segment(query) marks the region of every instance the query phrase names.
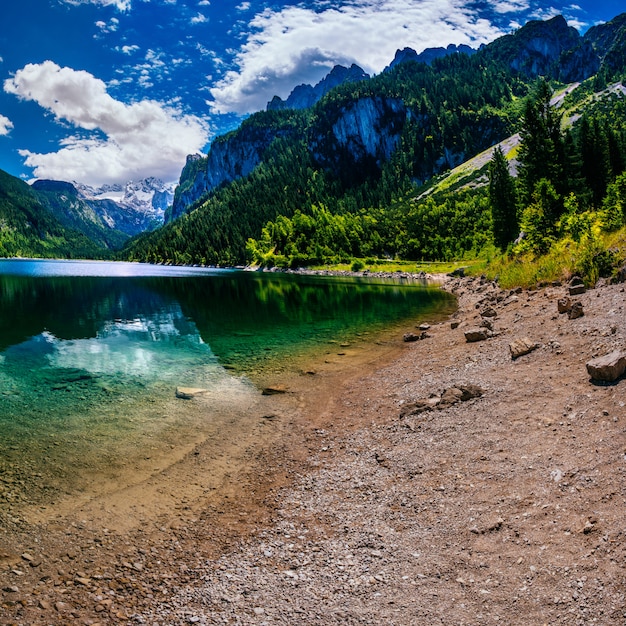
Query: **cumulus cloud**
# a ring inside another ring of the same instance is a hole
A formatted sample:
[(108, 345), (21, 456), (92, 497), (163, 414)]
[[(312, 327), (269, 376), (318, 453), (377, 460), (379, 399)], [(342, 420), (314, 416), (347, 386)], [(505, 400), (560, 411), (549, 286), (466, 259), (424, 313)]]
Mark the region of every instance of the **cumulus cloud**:
[[(303, 6), (288, 6), (279, 11), (268, 9), (256, 15), (250, 23), (250, 33), (234, 59), (236, 68), (228, 72), (211, 91), (214, 100), (211, 104), (213, 111), (244, 113), (261, 109), (275, 95), (286, 96), (292, 87), (301, 82), (317, 82), (337, 63), (356, 63), (371, 73), (377, 73), (390, 63), (397, 49), (408, 46), (420, 51), (425, 48), (452, 44), (465, 44), (477, 47), (504, 33), (490, 21), (481, 17), (467, 0), (345, 0), (332, 6), (321, 2), (317, 11)], [(506, 8), (525, 5), (524, 0), (507, 0)]]
[(0, 114), (0, 136), (5, 136), (9, 134), (13, 127), (13, 123), (6, 117)]
[(208, 125), (201, 119), (153, 100), (146, 100), (129, 104), (118, 101), (108, 94), (105, 83), (87, 72), (59, 66), (50, 60), (43, 63), (27, 65), (4, 83), (5, 92), (16, 95), (21, 99), (34, 101), (54, 115), (56, 119), (72, 125), (79, 133), (62, 140), (59, 151), (43, 154), (24, 150), (19, 153), (25, 158), (25, 164), (33, 169), (36, 177), (63, 180), (72, 180), (95, 185), (119, 182), (151, 176), (156, 176), (168, 181), (176, 180), (188, 154), (199, 152), (208, 140)]
[(92, 4), (100, 6), (113, 6), (119, 10), (123, 12), (127, 11), (131, 9), (131, 0), (63, 0), (68, 4), (76, 6), (83, 4)]

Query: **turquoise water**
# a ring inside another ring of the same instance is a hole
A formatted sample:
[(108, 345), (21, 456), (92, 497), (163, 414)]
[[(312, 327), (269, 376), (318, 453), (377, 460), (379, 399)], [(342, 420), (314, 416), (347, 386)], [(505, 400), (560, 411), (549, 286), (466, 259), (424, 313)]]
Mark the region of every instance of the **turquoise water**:
[(449, 295), (437, 289), (405, 281), (324, 277), (97, 262), (0, 260), (0, 507), (44, 503), (75, 490), (83, 490), (104, 472), (110, 478), (134, 456), (145, 456), (145, 449), (165, 440), (178, 444), (199, 435), (207, 418), (189, 403), (174, 398), (176, 386), (199, 387), (210, 391), (212, 417), (243, 416), (259, 393), (257, 382), (264, 374), (292, 368), (332, 345), (373, 338), (405, 321), (418, 322), (451, 312), (454, 302)]

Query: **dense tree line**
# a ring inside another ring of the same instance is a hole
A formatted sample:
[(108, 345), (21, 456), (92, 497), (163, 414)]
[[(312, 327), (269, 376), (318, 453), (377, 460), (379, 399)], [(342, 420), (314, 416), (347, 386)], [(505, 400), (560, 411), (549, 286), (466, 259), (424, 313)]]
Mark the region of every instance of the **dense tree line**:
[(553, 92), (547, 81), (540, 81), (534, 91), (525, 101), (520, 132), (521, 143), (518, 156), (518, 177), (515, 182), (508, 170), (508, 165), (501, 151), (495, 149), (490, 166), (490, 204), (495, 244), (504, 249), (522, 234), (518, 249), (544, 254), (558, 238), (568, 236), (578, 241), (584, 236), (591, 237), (594, 220), (606, 230), (615, 230), (626, 223), (626, 214), (621, 203), (626, 155), (626, 98), (613, 94), (602, 99), (599, 106), (586, 110), (573, 126), (565, 126), (559, 108), (551, 104)]

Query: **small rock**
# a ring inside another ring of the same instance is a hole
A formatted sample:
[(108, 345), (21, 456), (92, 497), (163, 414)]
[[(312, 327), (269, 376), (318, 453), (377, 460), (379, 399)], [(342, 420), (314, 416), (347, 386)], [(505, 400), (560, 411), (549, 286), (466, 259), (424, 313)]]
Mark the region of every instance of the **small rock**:
[(568, 285), (569, 295), (579, 295), (585, 293), (586, 289), (582, 278), (578, 276), (573, 276)]
[(287, 393), (287, 388), (282, 386), (268, 386), (270, 387), (265, 387), (262, 391), (262, 395), (266, 396), (273, 395), (283, 394)]
[(465, 331), (464, 335), (465, 335), (466, 342), (470, 343), (485, 340), (490, 337), (490, 332), (487, 328), (481, 327), (473, 327)]
[(462, 401), (463, 393), (458, 387), (452, 387), (445, 390), (442, 395), (440, 401), (437, 405), (437, 409), (444, 409), (449, 407), (457, 403)]
[(430, 329), (431, 325), (427, 323), (423, 323), (418, 326), (418, 330), (422, 331), (426, 331)]
[(427, 338), (429, 335), (425, 332), (427, 331), (422, 331), (421, 333), (417, 334), (410, 332), (404, 334), (403, 339), (404, 342), (413, 342)]
[(438, 404), (441, 398), (437, 397), (435, 398), (431, 398), (427, 400), (420, 400), (407, 404), (401, 409), (400, 416), (401, 419), (412, 415), (417, 415), (423, 412), (432, 411)]
[(191, 399), (195, 397), (200, 396), (208, 392), (207, 389), (188, 387), (177, 387), (175, 393), (177, 398), (186, 400)]
[(492, 318), (497, 316), (497, 314), (496, 310), (492, 307), (488, 306), (480, 313), (481, 317), (488, 317)]
[(450, 322), (450, 326), (452, 330), (456, 329), (459, 327), (460, 323), (460, 321), (456, 320)]
[(537, 348), (538, 344), (536, 342), (532, 342), (528, 337), (522, 337), (524, 338), (517, 339), (510, 343), (509, 347), (512, 359), (514, 360), (524, 355), (529, 353)]
[(567, 313), (569, 319), (576, 319), (584, 315), (583, 305), (581, 301), (576, 301), (572, 303), (570, 308)]
[(557, 305), (559, 314), (562, 314), (567, 313), (571, 310), (572, 303), (570, 299), (571, 298), (565, 297), (563, 298), (562, 298), (557, 301)]
[(620, 350), (616, 350), (604, 356), (589, 361), (586, 365), (587, 371), (592, 380), (607, 382), (613, 382), (622, 376), (626, 370), (626, 351)]

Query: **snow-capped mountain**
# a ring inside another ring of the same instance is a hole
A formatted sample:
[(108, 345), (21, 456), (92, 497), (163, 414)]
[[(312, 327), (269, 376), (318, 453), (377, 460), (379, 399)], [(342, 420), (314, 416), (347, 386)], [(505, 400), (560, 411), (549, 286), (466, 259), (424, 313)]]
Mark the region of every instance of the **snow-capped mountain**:
[(103, 200), (113, 201), (127, 209), (130, 209), (163, 223), (164, 213), (168, 206), (172, 203), (174, 195), (174, 185), (169, 185), (154, 176), (140, 181), (130, 181), (124, 185), (106, 185), (96, 188), (78, 183), (73, 183), (82, 198), (88, 201)]

